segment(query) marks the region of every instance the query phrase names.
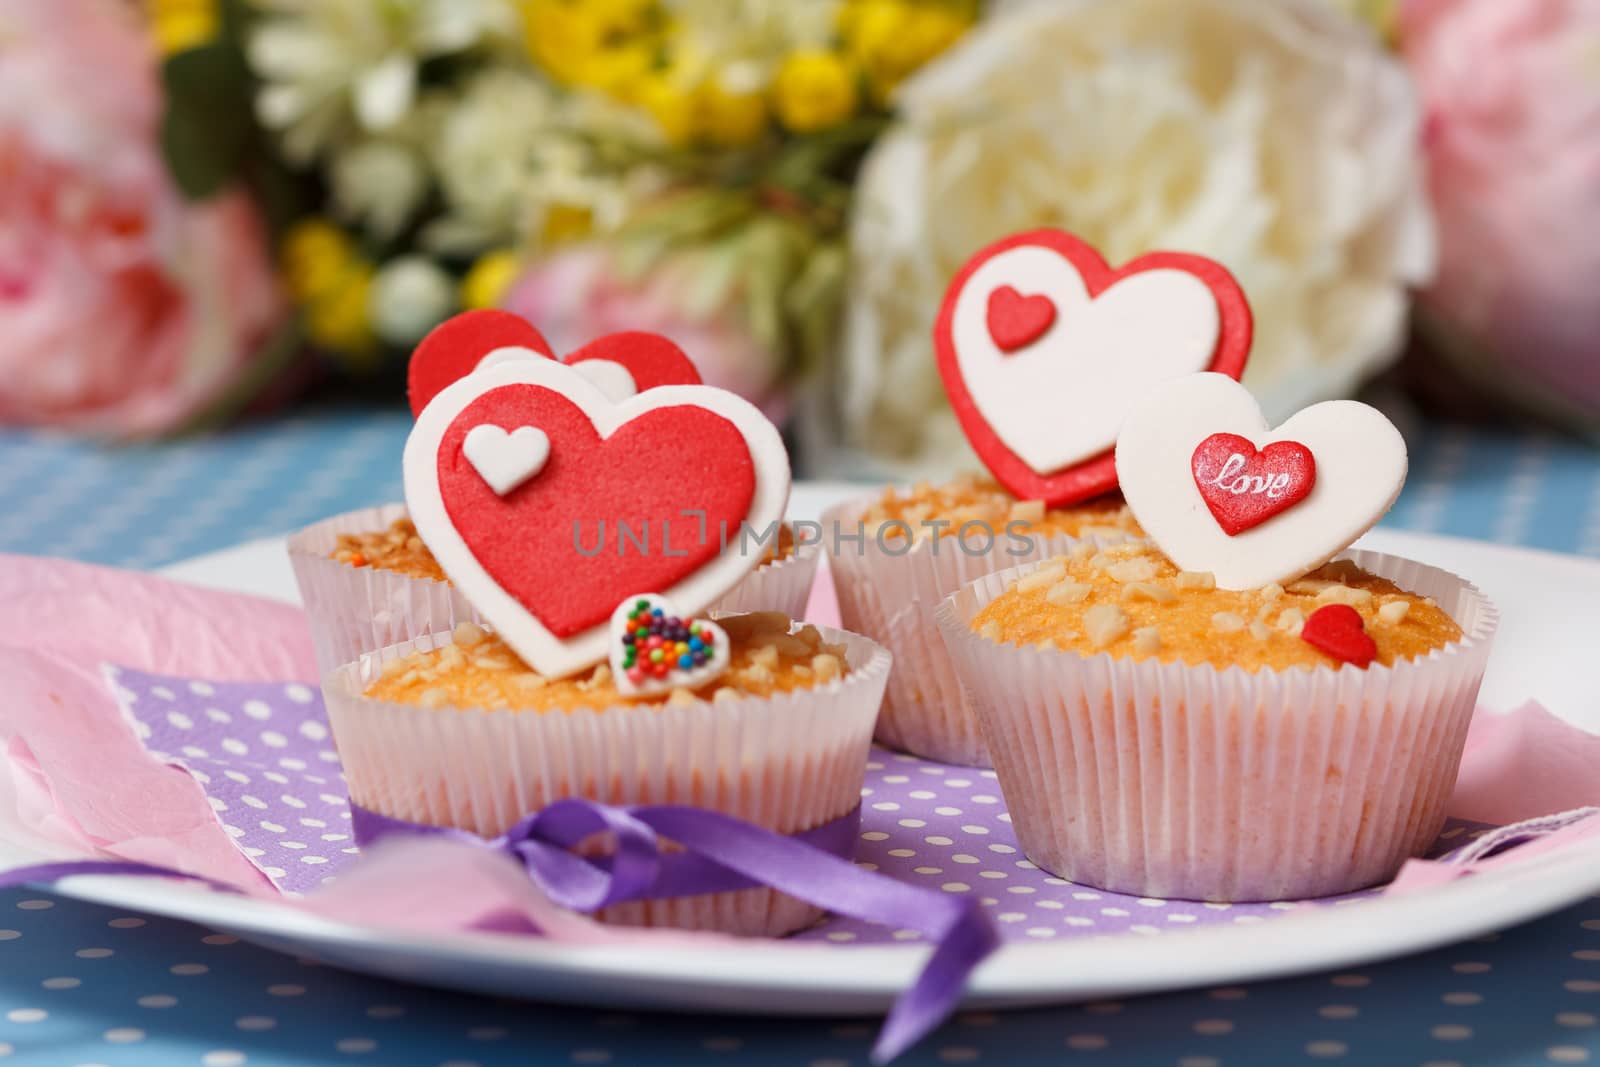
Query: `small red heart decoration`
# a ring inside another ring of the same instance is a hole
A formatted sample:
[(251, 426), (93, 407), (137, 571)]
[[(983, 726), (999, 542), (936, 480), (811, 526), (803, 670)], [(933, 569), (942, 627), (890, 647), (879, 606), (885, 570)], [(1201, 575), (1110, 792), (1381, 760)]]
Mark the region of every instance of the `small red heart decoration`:
[[(737, 531), (749, 511), (755, 488), (754, 463), (738, 427), (713, 411), (683, 404), (638, 414), (604, 439), (584, 411), (556, 390), (536, 384), (508, 384), (491, 389), (463, 408), (444, 432), (437, 451), (438, 488), (451, 523), (488, 575), (557, 637), (567, 637), (608, 620), (618, 603), (641, 590), (668, 589), (719, 554), (718, 536), (700, 536), (701, 529)], [(462, 452), (468, 432), (485, 423), (511, 432), (522, 426), (537, 426), (549, 438), (549, 457), (537, 473), (504, 496), (497, 494)]]
[(1366, 633), (1362, 617), (1353, 607), (1343, 604), (1330, 604), (1317, 609), (1306, 619), (1300, 635), (1303, 640), (1334, 658), (1362, 668), (1368, 667), (1377, 655), (1376, 644), (1372, 637)]
[(1213, 517), (1230, 537), (1251, 529), (1303, 500), (1315, 485), (1316, 465), (1312, 452), (1302, 444), (1291, 441), (1275, 442), (1260, 450), (1246, 437), (1228, 433), (1215, 433), (1203, 440), (1193, 453), (1191, 466), (1196, 486)]
[(1056, 319), (1056, 307), (1049, 297), (1042, 294), (1024, 295), (1012, 286), (1002, 285), (991, 292), (987, 302), (986, 321), (988, 330), (997, 347), (1003, 352), (1010, 353), (1033, 343), (1049, 329)]
[(456, 315), (437, 326), (424, 337), (414, 350), (407, 368), (409, 402), (414, 418), (443, 389), (476, 368), (484, 356), (499, 348), (520, 346), (553, 358), (553, 350), (541, 333), (531, 323), (514, 313), (497, 309), (477, 309)]

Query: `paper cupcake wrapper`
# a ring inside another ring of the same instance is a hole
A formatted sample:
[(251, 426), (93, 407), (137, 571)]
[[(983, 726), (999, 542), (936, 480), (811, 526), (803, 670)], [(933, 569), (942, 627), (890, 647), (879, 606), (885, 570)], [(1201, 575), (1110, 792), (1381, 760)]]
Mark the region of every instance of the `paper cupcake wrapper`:
[(993, 765), (974, 712), (939, 637), (933, 614), (944, 599), (978, 577), (1003, 569), (1061, 554), (1077, 539), (1065, 535), (1031, 539), (1029, 551), (1011, 555), (1016, 546), (1000, 536), (987, 553), (968, 553), (954, 537), (924, 539), (899, 556), (883, 550), (869, 534), (862, 544), (844, 543), (833, 534), (840, 529), (854, 533), (876, 496), (846, 502), (824, 512), (823, 523), (843, 626), (884, 643), (894, 655), (896, 667), (890, 679), (876, 735), (881, 743), (925, 758), (958, 765), (986, 767)]
[[(330, 558), (341, 535), (378, 532), (408, 514), (404, 504), (392, 504), (340, 514), (308, 527), (289, 537), (288, 548), (294, 573), (305, 605), (319, 657), (318, 669), (325, 673), (367, 654), (426, 634), (448, 632), (461, 621), (484, 622), (472, 605), (446, 581), (412, 577), (372, 567), (354, 567)], [(772, 610), (798, 618), (805, 609), (821, 551), (815, 544), (800, 546), (793, 556), (758, 568), (707, 610), (718, 613)]]
[[(324, 676), (326, 704), (352, 801), (377, 812), (417, 823), (458, 827), (492, 838), (524, 816), (562, 798), (576, 796), (611, 804), (685, 804), (725, 813), (780, 833), (802, 832), (846, 814), (859, 803), (873, 727), (891, 662), (889, 652), (867, 638), (823, 628), (825, 641), (844, 645), (849, 671), (835, 682), (769, 697), (687, 705), (629, 705), (548, 713), (438, 709), (366, 699), (361, 694), (386, 660), (450, 641), (449, 634), (429, 635), (361, 657)], [(613, 906), (597, 914), (603, 921), (723, 932), (747, 936), (781, 936), (816, 921), (820, 910), (770, 889), (750, 889)]]
[(1032, 565), (982, 577), (946, 601), (937, 612), (945, 643), (973, 699), (1020, 844), (1032, 862), (1069, 881), (1140, 896), (1225, 901), (1302, 899), (1348, 892), (1385, 881), (1438, 836), (1498, 619), (1497, 609), (1474, 587), (1449, 572), (1392, 556), (1356, 550), (1345, 557), (1417, 595), (1432, 597), (1464, 630), (1463, 639), (1423, 657), (1389, 666), (1244, 671), (996, 644), (969, 630), (970, 619)]

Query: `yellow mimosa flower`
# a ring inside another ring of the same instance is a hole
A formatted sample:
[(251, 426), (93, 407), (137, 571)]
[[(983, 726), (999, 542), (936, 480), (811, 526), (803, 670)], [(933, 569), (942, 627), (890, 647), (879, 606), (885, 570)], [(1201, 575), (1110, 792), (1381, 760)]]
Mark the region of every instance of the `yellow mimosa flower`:
[(784, 127), (799, 133), (810, 133), (836, 126), (852, 116), (856, 110), (858, 96), (856, 74), (848, 62), (836, 52), (814, 49), (794, 52), (782, 63), (773, 86), (777, 114)]
[(295, 300), (302, 303), (312, 300), (331, 289), (353, 259), (354, 247), (349, 237), (337, 226), (320, 216), (299, 220), (289, 228), (283, 239), (280, 251), (280, 266), (286, 287)]
[(369, 370), (376, 359), (377, 345), (368, 314), (368, 299), (375, 270), (371, 263), (352, 261), (338, 276), (329, 287), (306, 306), (305, 321), (307, 335), (314, 344), (339, 356), (352, 370)]
[(698, 132), (696, 91), (665, 72), (655, 72), (643, 77), (636, 86), (635, 99), (654, 119), (668, 142), (674, 145), (683, 145), (692, 141)]
[(763, 94), (756, 92), (731, 92), (718, 80), (714, 78), (705, 83), (699, 95), (705, 137), (716, 144), (729, 147), (745, 145), (759, 138), (767, 127), (767, 106)]
[(521, 270), (521, 258), (511, 249), (501, 249), (485, 253), (476, 260), (461, 281), (459, 291), (460, 302), (465, 309), (495, 308)]
[(207, 44), (215, 39), (220, 28), (220, 14), (217, 0), (146, 0), (146, 9), (158, 50), (162, 56), (169, 56)]

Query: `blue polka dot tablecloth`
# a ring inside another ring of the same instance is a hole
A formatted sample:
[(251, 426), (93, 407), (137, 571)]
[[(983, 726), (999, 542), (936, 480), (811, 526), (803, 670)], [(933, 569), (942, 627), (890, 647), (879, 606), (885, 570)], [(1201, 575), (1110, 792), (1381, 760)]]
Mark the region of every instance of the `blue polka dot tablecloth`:
[[(622, 1013), (459, 995), (354, 975), (265, 950), (183, 922), (132, 915), (31, 890), (0, 892), (0, 1063), (47, 1067), (302, 1067), (309, 1064), (466, 1065), (727, 1065), (731, 1067), (864, 1067), (876, 1025), (873, 1021)], [(1043, 1010), (961, 1015), (898, 1062), (913, 1067), (968, 1063), (1026, 1067), (1075, 1063), (1144, 1067), (1262, 1067), (1333, 1063), (1405, 1067), (1462, 1067), (1600, 1063), (1600, 897), (1500, 934), (1353, 972)], [(405, 411), (311, 413), (210, 438), (112, 452), (42, 434), (0, 433), (0, 551), (47, 553), (124, 566), (151, 567), (293, 528), (338, 511), (400, 498), (397, 456), (410, 422)], [(1600, 454), (1559, 438), (1420, 423), (1409, 427), (1413, 474), (1389, 525), (1600, 557)]]

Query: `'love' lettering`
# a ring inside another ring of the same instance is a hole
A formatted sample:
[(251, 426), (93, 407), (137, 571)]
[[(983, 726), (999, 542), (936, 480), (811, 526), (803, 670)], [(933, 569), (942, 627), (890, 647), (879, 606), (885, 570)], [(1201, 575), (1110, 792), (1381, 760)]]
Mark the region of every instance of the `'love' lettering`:
[(1204, 439), (1192, 455), (1192, 470), (1196, 485), (1211, 514), (1230, 537), (1261, 524), (1299, 502), (1309, 494), (1315, 482), (1315, 459), (1308, 448), (1296, 442), (1276, 442), (1259, 451), (1249, 439), (1234, 434), (1218, 433)]

